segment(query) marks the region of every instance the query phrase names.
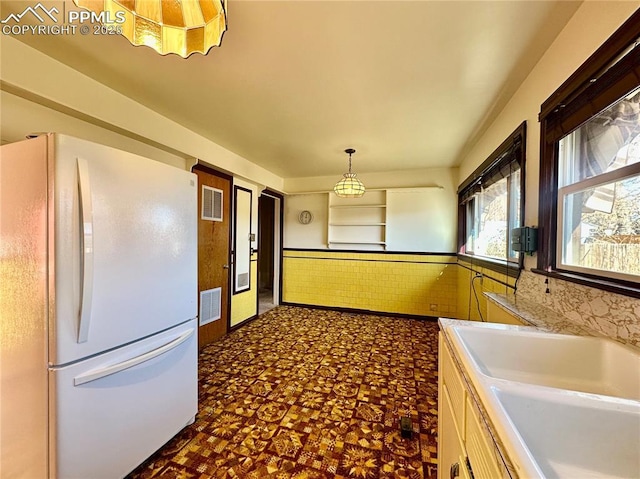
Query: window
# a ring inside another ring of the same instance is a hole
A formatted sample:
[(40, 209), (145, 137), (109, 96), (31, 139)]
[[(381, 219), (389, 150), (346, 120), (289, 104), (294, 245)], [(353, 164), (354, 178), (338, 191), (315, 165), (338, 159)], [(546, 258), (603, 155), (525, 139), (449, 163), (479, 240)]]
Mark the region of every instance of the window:
[(592, 118), (582, 126), (559, 141), (558, 239), (557, 248), (558, 268), (574, 271), (603, 275), (608, 277), (640, 281), (640, 183), (640, 88), (630, 95)]
[(466, 253), (502, 260), (518, 261), (517, 253), (511, 249), (509, 231), (520, 225), (519, 193), (520, 189), (520, 169), (516, 169), (507, 177), (501, 179), (473, 195), (467, 203), (467, 234)]
[(568, 80), (541, 107), (540, 221), (538, 271), (603, 289), (640, 297), (640, 175), (640, 49), (636, 40), (640, 35), (640, 15), (638, 11)]
[(523, 183), (524, 145), (526, 130), (524, 122), (509, 137), (461, 186), (458, 192), (459, 198), (460, 229), (459, 234), (459, 252), (480, 259), (487, 260), (487, 268), (493, 264), (497, 270), (503, 271), (505, 266), (517, 269), (521, 266), (520, 254), (512, 249), (510, 233), (512, 229), (520, 226), (523, 210), (522, 197)]

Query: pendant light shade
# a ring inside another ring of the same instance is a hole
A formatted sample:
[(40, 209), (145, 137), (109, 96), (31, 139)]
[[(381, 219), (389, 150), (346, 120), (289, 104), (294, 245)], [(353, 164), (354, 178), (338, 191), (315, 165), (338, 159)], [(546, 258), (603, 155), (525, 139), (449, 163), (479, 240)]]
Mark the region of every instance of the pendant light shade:
[(353, 198), (363, 196), (365, 192), (365, 185), (358, 179), (356, 174), (351, 172), (351, 156), (356, 150), (351, 148), (345, 150), (345, 153), (349, 154), (349, 171), (343, 175), (343, 177), (334, 187), (335, 194), (339, 197)]
[[(115, 27), (134, 45), (147, 45), (163, 55), (174, 53), (186, 58), (196, 52), (206, 55), (213, 46), (219, 46), (223, 35), (227, 28), (226, 7), (226, 0), (73, 0), (76, 5), (98, 14), (103, 13), (113, 22), (108, 25)], [(114, 22), (114, 19), (125, 19), (122, 23)]]

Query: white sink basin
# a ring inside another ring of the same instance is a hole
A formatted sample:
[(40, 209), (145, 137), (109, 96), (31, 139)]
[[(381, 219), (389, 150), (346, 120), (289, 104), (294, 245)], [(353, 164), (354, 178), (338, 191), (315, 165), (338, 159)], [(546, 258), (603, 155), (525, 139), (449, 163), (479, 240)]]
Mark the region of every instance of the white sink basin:
[(531, 328), (468, 323), (447, 326), (448, 335), (490, 417), (509, 456), (520, 477), (584, 479), (597, 478), (640, 478), (640, 353), (634, 349), (605, 338), (584, 337), (547, 333)]
[(500, 424), (512, 424), (514, 428), (504, 428), (501, 435), (505, 440), (505, 445), (524, 460), (519, 461), (521, 477), (569, 478), (640, 478), (640, 403), (610, 398), (606, 399), (542, 388), (530, 388), (514, 382), (492, 387), (494, 415), (503, 415), (505, 420), (496, 422)]
[(605, 338), (587, 337), (546, 333), (535, 330), (515, 329), (496, 329), (488, 327), (458, 325), (450, 328), (454, 345), (462, 358), (472, 368), (489, 377), (595, 394), (640, 400), (640, 354), (629, 347)]

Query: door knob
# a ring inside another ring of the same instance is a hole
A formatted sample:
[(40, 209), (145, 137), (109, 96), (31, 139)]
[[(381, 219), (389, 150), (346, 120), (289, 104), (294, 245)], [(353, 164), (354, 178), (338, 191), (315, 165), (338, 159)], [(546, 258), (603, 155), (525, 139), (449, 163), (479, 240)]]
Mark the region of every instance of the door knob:
[(223, 265), (223, 269), (227, 269), (227, 270), (229, 269), (229, 265), (228, 264), (224, 264), (226, 265)]

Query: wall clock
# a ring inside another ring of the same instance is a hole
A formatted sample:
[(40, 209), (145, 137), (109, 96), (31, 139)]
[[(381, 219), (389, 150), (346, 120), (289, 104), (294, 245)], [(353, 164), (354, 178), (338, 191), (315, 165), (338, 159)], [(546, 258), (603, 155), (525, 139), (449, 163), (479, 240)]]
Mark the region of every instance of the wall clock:
[(304, 210), (300, 212), (298, 219), (301, 224), (306, 224), (304, 225), (311, 223), (313, 219), (313, 215), (310, 211), (306, 210)]

